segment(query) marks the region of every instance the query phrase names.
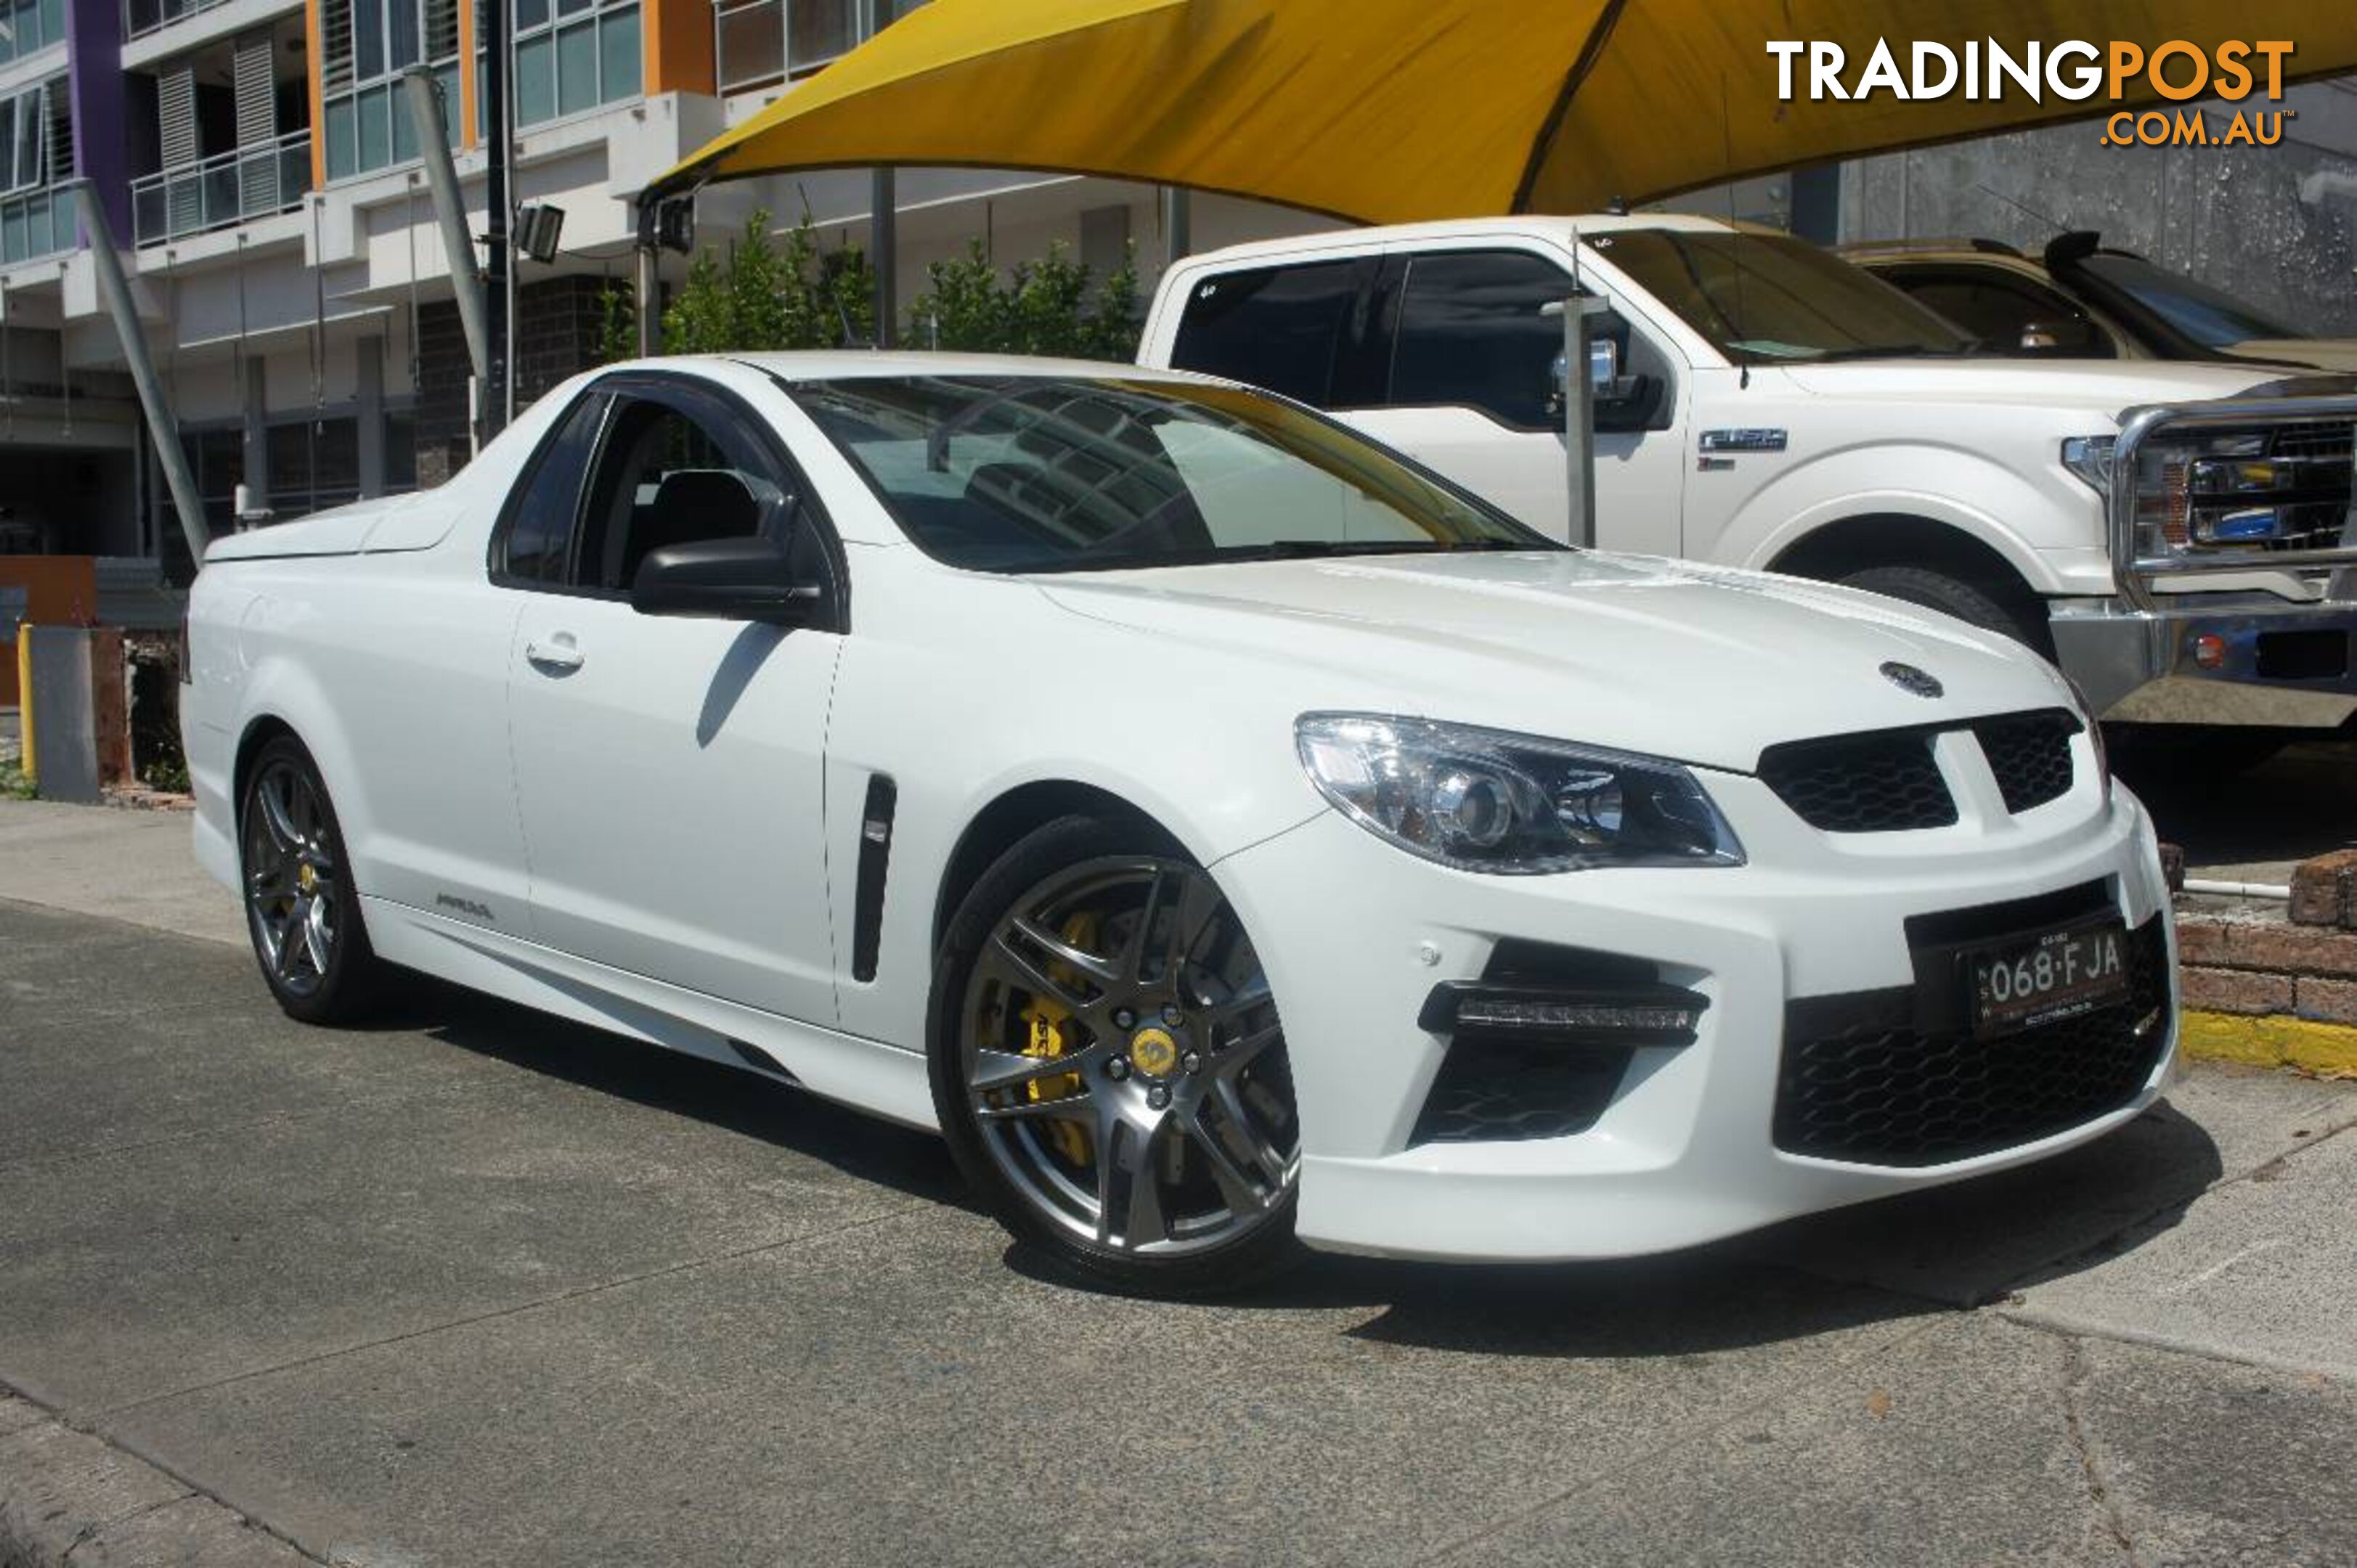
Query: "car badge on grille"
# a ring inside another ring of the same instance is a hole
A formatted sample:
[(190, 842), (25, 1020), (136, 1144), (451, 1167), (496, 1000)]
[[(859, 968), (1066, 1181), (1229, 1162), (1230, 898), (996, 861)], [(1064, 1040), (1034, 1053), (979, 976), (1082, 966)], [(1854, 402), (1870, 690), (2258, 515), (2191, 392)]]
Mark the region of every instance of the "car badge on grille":
[(1912, 694), (1928, 699), (1939, 698), (1944, 694), (1944, 687), (1938, 679), (1912, 665), (1897, 661), (1886, 661), (1880, 667), (1880, 673), (1897, 686)]

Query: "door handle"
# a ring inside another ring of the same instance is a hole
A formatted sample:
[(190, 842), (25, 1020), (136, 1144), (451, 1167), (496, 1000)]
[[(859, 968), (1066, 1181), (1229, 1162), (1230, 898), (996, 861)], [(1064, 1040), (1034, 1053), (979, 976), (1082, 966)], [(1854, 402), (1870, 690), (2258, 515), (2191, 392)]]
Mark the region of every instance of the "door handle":
[(579, 669), (586, 661), (586, 657), (573, 643), (570, 638), (560, 635), (560, 639), (544, 646), (536, 642), (527, 642), (523, 652), (527, 661), (545, 673), (565, 673)]

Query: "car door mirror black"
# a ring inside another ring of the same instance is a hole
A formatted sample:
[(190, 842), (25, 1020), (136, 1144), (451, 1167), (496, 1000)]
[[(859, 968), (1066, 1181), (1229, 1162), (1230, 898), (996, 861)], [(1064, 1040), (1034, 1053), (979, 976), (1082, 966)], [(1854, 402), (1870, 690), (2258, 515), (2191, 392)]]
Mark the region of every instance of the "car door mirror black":
[(798, 569), (784, 543), (770, 536), (714, 539), (666, 546), (651, 551), (640, 564), (630, 588), (632, 609), (645, 615), (716, 618), (791, 627), (809, 625), (820, 619), (827, 602), (826, 586)]

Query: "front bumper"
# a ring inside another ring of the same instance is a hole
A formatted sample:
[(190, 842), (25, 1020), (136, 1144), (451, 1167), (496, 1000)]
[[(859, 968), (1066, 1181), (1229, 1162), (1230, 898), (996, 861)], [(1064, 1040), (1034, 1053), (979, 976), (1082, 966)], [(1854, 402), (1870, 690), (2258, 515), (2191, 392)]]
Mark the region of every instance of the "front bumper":
[[(2096, 884), (2132, 929), (2169, 919), (2149, 819), (2124, 790), (2105, 800), (2089, 766), (2069, 797), (2017, 818), (1844, 840), (1805, 827), (1754, 778), (1712, 774), (1705, 780), (1753, 857), (1740, 869), (1602, 871), (1521, 878), (1461, 874), (1410, 857), (1334, 813), (1219, 862), (1215, 874), (1255, 934), (1283, 1014), (1303, 1127), (1299, 1234), (1319, 1249), (1428, 1259), (1561, 1260), (1631, 1255), (1690, 1246), (1800, 1214), (1920, 1188), (2031, 1161), (2094, 1137), (2138, 1114), (2163, 1089), (2175, 1056), (2174, 935), (2167, 938), (2167, 1009), (2148, 1079), (2122, 1104), (2049, 1136), (1951, 1163), (1902, 1168), (1805, 1157), (1779, 1149), (1772, 1133), (1787, 1010), (1794, 1000), (1885, 990), (1915, 982), (1906, 919)], [(1637, 1049), (1603, 1113), (1583, 1132), (1516, 1140), (1417, 1143), (1414, 1134), (1449, 1043), (1417, 1027), (1418, 1011), (1437, 983), (1479, 977), (1498, 943), (1511, 939), (1651, 959), (1663, 980), (1708, 998), (1692, 1045)]]
[(2057, 601), (2049, 617), (2059, 662), (2084, 691), (2098, 715), (2112, 721), (2327, 729), (2340, 726), (2357, 712), (2357, 669), (2351, 653), (2357, 641), (2357, 602), (2291, 603), (2269, 594), (2199, 593), (2159, 596), (2151, 609), (2138, 609), (2116, 600)]

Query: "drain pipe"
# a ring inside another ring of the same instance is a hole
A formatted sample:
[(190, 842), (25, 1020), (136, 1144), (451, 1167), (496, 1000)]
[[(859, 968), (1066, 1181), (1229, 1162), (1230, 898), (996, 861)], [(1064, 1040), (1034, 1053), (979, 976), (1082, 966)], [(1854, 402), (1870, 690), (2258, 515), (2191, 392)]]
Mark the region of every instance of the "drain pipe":
[(113, 321), (127, 366), (194, 564), (200, 571), (210, 540), (199, 492), (178, 437), (178, 428), (165, 385), (156, 373), (120, 252), (116, 249), (106, 210), (91, 181), (85, 178), (67, 182), (60, 188), (75, 190), (81, 221), (87, 231), (96, 280), (104, 306)]
[(490, 372), (484, 285), (443, 117), (440, 85), (427, 67), (413, 65), (401, 74), (444, 245), (460, 321), (480, 402), (489, 396)]
[(2289, 902), (2292, 891), (2288, 886), (2234, 881), (2188, 878), (2180, 885), (2184, 893), (2214, 897), (2238, 897), (2282, 902)]

